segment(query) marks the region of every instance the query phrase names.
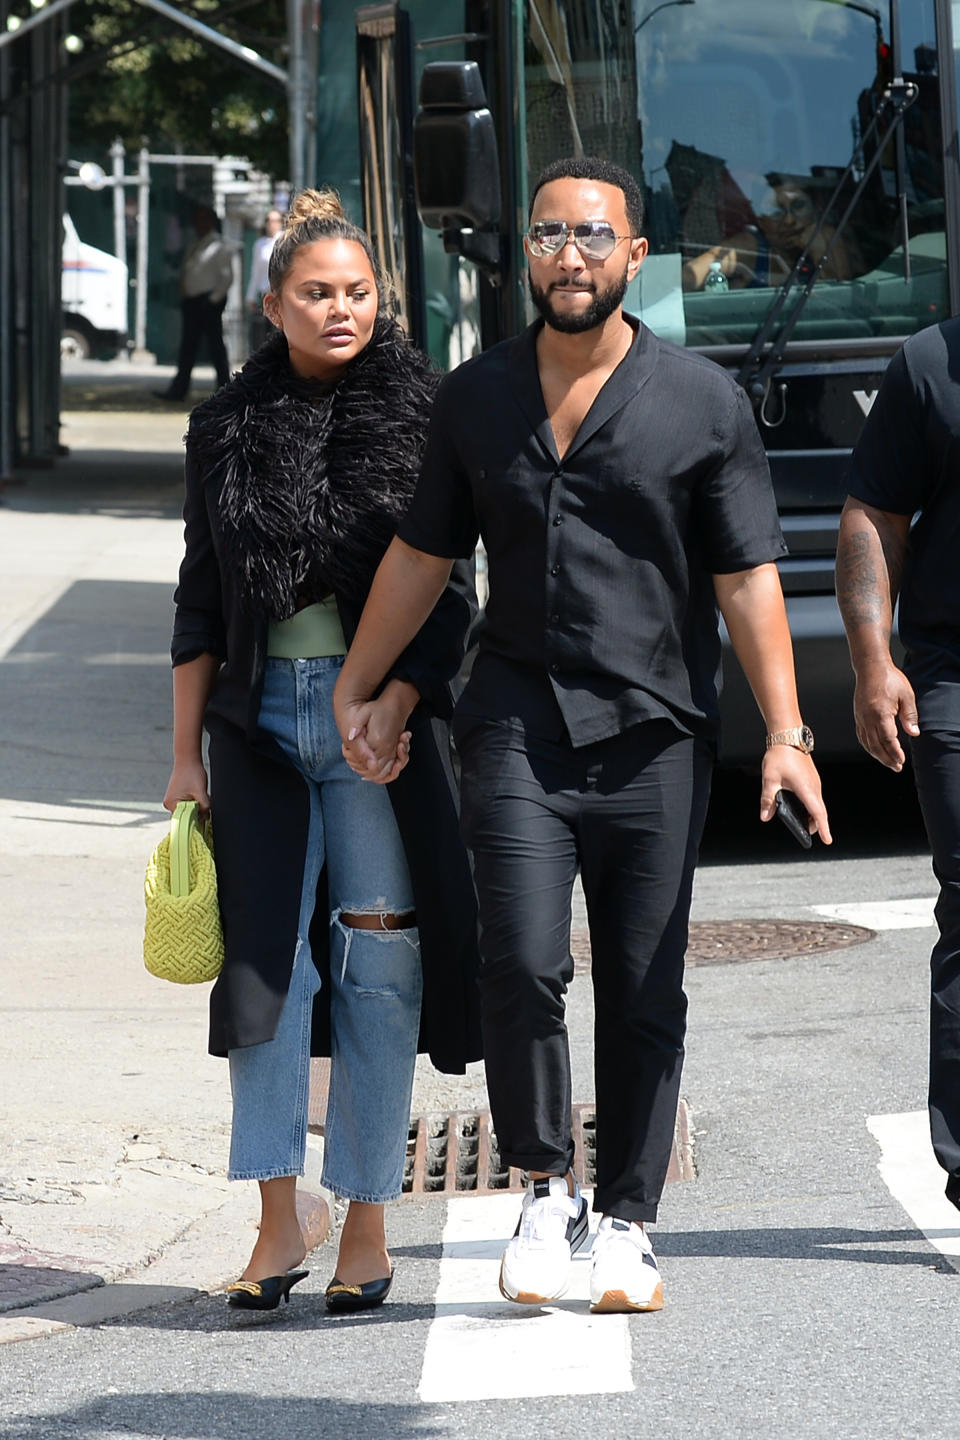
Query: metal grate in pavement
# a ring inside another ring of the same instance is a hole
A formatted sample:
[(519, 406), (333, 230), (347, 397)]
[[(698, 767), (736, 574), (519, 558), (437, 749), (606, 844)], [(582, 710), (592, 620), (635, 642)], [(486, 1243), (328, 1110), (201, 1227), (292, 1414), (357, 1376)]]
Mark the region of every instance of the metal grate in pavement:
[[(785, 959), (806, 954), (827, 952), (864, 943), (875, 938), (875, 932), (864, 927), (831, 922), (788, 921), (776, 920), (741, 920), (690, 923), (685, 964), (690, 967), (714, 964), (730, 964), (763, 959)], [(590, 945), (587, 930), (577, 929), (571, 934), (571, 951), (576, 975), (590, 972)]]
[[(485, 1195), (501, 1192), (520, 1192), (526, 1187), (526, 1174), (513, 1167), (506, 1167), (501, 1160), (489, 1111), (426, 1115), (416, 1118), (410, 1126), (402, 1191), (407, 1194), (468, 1194)], [(581, 1186), (592, 1187), (596, 1180), (596, 1118), (594, 1105), (574, 1105), (571, 1120), (575, 1151), (574, 1171)], [(694, 1178), (691, 1131), (688, 1106), (681, 1100), (667, 1179), (673, 1181)]]

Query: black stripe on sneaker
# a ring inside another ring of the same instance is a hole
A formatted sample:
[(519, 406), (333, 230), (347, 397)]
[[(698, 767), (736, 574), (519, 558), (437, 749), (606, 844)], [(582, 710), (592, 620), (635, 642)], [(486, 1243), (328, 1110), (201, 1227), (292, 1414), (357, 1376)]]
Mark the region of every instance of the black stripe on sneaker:
[(643, 1263), (646, 1263), (659, 1272), (657, 1262), (654, 1256), (646, 1252), (645, 1251), (642, 1257)]
[(572, 1254), (581, 1248), (589, 1233), (589, 1216), (587, 1200), (580, 1195), (578, 1213), (568, 1221), (566, 1236)]

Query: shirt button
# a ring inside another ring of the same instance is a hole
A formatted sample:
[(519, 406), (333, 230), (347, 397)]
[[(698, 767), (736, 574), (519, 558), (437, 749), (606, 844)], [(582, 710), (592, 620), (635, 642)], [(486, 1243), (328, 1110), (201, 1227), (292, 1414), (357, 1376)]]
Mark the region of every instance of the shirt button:
[(559, 672), (560, 666), (558, 662), (553, 662), (550, 667), (552, 672)]
[(561, 526), (564, 522), (564, 517), (561, 515), (557, 515), (553, 521), (553, 526)]
[(558, 565), (554, 565), (551, 569), (551, 575), (556, 576), (560, 574), (561, 567)]
[(553, 624), (559, 623), (561, 617), (559, 613), (553, 613), (550, 618)]

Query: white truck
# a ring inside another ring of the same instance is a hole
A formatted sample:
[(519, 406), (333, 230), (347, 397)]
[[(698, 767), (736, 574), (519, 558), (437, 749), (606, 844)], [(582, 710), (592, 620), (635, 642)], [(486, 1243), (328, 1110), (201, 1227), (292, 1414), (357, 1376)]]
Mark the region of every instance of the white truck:
[(105, 351), (115, 352), (126, 347), (128, 336), (128, 270), (126, 264), (115, 256), (82, 242), (69, 215), (65, 215), (62, 254), (62, 324), (61, 355), (71, 358), (87, 358)]

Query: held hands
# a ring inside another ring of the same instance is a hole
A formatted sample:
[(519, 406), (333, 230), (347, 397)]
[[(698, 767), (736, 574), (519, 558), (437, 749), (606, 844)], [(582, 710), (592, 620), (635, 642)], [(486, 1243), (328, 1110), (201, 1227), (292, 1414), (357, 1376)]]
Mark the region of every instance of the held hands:
[(419, 699), (416, 689), (405, 682), (395, 680), (388, 683), (381, 695), (373, 702), (335, 696), (334, 703), (335, 716), (342, 740), (342, 752), (350, 768), (364, 779), (383, 784), (393, 782), (408, 762), (411, 732), (404, 728), (409, 716)]
[(198, 802), (202, 816), (206, 817), (210, 811), (210, 802), (207, 775), (201, 759), (189, 761), (175, 761), (174, 765), (162, 803), (165, 809), (172, 813), (179, 801), (194, 800)]
[(871, 756), (894, 771), (901, 771), (905, 762), (905, 755), (898, 736), (897, 720), (909, 736), (919, 736), (918, 715), (914, 691), (906, 677), (891, 661), (876, 663), (858, 672), (854, 700), (854, 712), (858, 741)]
[(762, 764), (762, 784), (760, 817), (763, 822), (769, 821), (775, 813), (775, 797), (779, 788), (793, 792), (810, 815), (810, 834), (819, 834), (822, 842), (828, 845), (832, 843), (827, 813), (822, 799), (820, 779), (810, 756), (791, 746), (776, 745), (766, 749)]

